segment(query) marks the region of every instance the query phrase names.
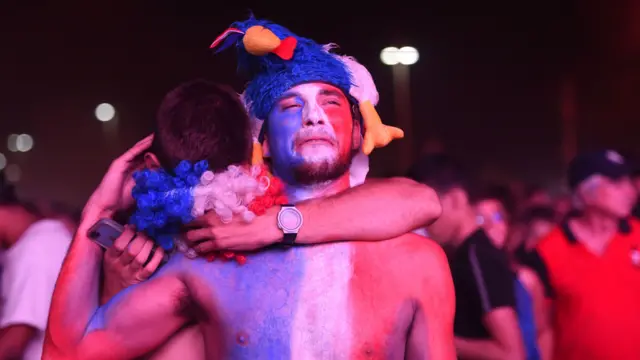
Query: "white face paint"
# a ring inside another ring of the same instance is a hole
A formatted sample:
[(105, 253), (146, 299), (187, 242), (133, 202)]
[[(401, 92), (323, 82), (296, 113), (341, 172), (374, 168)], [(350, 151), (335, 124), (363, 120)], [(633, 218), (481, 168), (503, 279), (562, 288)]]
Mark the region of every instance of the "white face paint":
[(309, 83), (296, 86), (289, 91), (295, 94), (302, 104), (301, 121), (301, 127), (296, 136), (296, 140), (294, 143), (294, 151), (300, 155), (306, 163), (332, 163), (338, 160), (339, 150), (335, 131), (325, 110), (326, 106), (332, 106), (330, 98), (334, 95), (326, 95), (326, 84)]

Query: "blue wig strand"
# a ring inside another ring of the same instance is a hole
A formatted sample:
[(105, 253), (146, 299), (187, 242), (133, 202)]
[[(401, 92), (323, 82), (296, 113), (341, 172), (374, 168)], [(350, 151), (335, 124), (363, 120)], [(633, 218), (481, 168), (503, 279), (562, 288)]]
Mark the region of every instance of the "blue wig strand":
[(136, 209), (129, 222), (139, 231), (144, 232), (166, 250), (171, 250), (173, 246), (173, 239), (179, 232), (181, 226), (193, 220), (192, 211), (194, 199), (193, 190), (199, 183), (203, 173), (208, 170), (208, 161), (200, 161), (193, 165), (187, 161), (182, 161), (175, 169), (173, 175), (162, 169), (146, 169), (135, 172), (133, 176), (136, 184), (132, 192), (133, 197), (136, 203)]

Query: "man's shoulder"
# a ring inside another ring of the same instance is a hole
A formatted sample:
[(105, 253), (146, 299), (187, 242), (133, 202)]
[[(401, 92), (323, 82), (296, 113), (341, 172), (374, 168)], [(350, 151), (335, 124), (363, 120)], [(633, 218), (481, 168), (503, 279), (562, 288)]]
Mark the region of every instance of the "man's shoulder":
[(549, 257), (559, 255), (568, 244), (565, 234), (561, 226), (557, 226), (556, 228), (540, 239), (536, 247), (537, 250), (541, 257), (542, 257), (547, 261)]
[(15, 245), (17, 249), (29, 249), (30, 252), (39, 249), (46, 249), (46, 251), (52, 251), (59, 250), (66, 253), (66, 251), (72, 240), (72, 235), (63, 223), (57, 220), (49, 219), (43, 219), (35, 222), (26, 230)]
[(71, 235), (64, 225), (55, 220), (40, 220), (31, 225), (23, 234), (20, 238), (5, 254), (5, 259), (7, 266), (13, 262), (20, 263), (20, 266), (33, 267), (31, 266), (44, 267), (51, 265), (56, 267), (60, 266), (71, 242)]
[[(397, 266), (401, 272), (401, 278), (410, 280), (407, 285), (415, 297), (420, 298), (426, 294), (433, 294), (436, 289), (444, 291), (453, 287), (452, 278), (447, 257), (441, 246), (432, 240), (415, 234), (409, 233), (392, 240), (395, 242), (393, 249), (389, 254), (393, 267)], [(412, 274), (408, 278), (407, 274)]]
[(405, 268), (410, 268), (416, 274), (432, 275), (436, 272), (446, 270), (448, 273), (448, 261), (446, 256), (442, 247), (432, 240), (412, 233), (408, 233), (393, 239), (389, 240), (390, 248), (386, 250), (391, 258)]

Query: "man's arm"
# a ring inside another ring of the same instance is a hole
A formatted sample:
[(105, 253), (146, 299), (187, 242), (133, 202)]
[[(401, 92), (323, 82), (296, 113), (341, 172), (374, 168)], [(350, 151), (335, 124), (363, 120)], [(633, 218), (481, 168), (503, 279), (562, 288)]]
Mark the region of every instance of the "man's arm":
[(550, 303), (545, 295), (545, 289), (541, 281), (533, 270), (524, 267), (519, 270), (519, 278), (531, 296), (532, 297), (537, 333), (538, 347), (542, 360), (550, 360), (552, 355), (553, 347), (553, 333), (551, 325), (550, 312)]
[(458, 354), (462, 359), (503, 360), (520, 360), (525, 359), (523, 346), (516, 313), (513, 308), (503, 307), (494, 310), (486, 314), (483, 319), (485, 326), (491, 334), (492, 340), (478, 340), (456, 337), (455, 341)]
[(48, 348), (50, 354), (63, 353), (75, 349), (82, 338), (90, 318), (98, 305), (100, 267), (102, 263), (102, 250), (87, 237), (87, 232), (100, 218), (111, 218), (115, 212), (124, 208), (130, 203), (133, 184), (131, 173), (137, 158), (150, 146), (154, 136), (148, 136), (137, 143), (121, 156), (113, 161), (100, 184), (89, 199), (83, 212), (83, 216), (61, 269), (52, 300), (45, 342), (45, 352)]
[(64, 354), (73, 349), (80, 343), (90, 319), (98, 306), (98, 298), (100, 278), (100, 271), (103, 254), (101, 248), (87, 237), (87, 232), (93, 224), (103, 217), (102, 213), (87, 211), (84, 215), (72, 242), (58, 278), (51, 303), (45, 343), (45, 353), (50, 355), (55, 353)]
[[(65, 262), (53, 298), (44, 352), (46, 359), (99, 359), (107, 355), (117, 358), (132, 358), (142, 355), (158, 346), (186, 322), (186, 317), (180, 310), (188, 298), (185, 284), (174, 273), (166, 273), (136, 286), (131, 286), (119, 294), (109, 303), (96, 312), (98, 299), (97, 288), (97, 279), (102, 252), (99, 248), (97, 255), (92, 252), (94, 244), (85, 236), (81, 225)], [(115, 242), (120, 243), (123, 238), (132, 239), (134, 232), (128, 227)], [(129, 246), (124, 252), (131, 259), (136, 258), (136, 250)], [(85, 335), (92, 316), (93, 320), (89, 332)], [(87, 257), (95, 261), (88, 265)]]
[[(437, 193), (427, 186), (406, 178), (374, 179), (335, 195), (324, 198), (311, 199), (295, 205), (304, 217), (304, 223), (296, 239), (296, 243), (309, 244), (342, 241), (380, 241), (400, 236), (420, 227), (430, 224), (440, 216), (442, 209)], [(280, 207), (272, 207), (263, 215), (256, 218), (250, 223), (245, 223), (239, 220), (226, 224), (221, 223), (214, 212), (207, 213), (193, 224), (199, 227), (187, 233), (187, 238), (200, 253), (223, 249), (234, 250), (252, 250), (282, 241), (283, 234), (277, 227), (277, 217)]]
[(190, 305), (192, 300), (185, 284), (176, 273), (165, 273), (158, 277), (146, 281), (138, 285), (132, 286), (120, 293), (106, 306), (99, 309), (87, 333), (72, 351), (59, 358), (65, 359), (70, 356), (74, 359), (133, 359), (148, 353), (162, 344), (187, 323), (189, 316)]
[(0, 330), (0, 360), (15, 360), (22, 359), (27, 346), (37, 333), (37, 329), (31, 326), (19, 324), (21, 325), (11, 325)]
[(416, 310), (407, 342), (406, 359), (413, 360), (427, 359), (434, 360), (456, 360), (456, 354), (453, 336), (453, 325), (455, 309), (455, 297), (453, 283), (445, 254), (440, 247), (426, 239), (429, 248), (427, 260), (416, 265), (420, 267), (417, 273), (425, 273), (424, 281), (421, 281)]
[(511, 271), (506, 257), (496, 249), (485, 245), (479, 244), (470, 246), (468, 254), (472, 272), (469, 276), (473, 281), (476, 292), (482, 307), (483, 317), (482, 321), (491, 336), (490, 340), (479, 340), (467, 338), (456, 337), (455, 341), (459, 358), (495, 360), (505, 360), (509, 359), (520, 360), (525, 358), (524, 347), (515, 309), (516, 305), (514, 286), (515, 278)]
[[(33, 230), (23, 236), (7, 258), (4, 265), (2, 290), (4, 299), (3, 312), (0, 323), (0, 359), (22, 359), (29, 343), (41, 332), (45, 331), (51, 298), (60, 266), (69, 240), (68, 235)], [(61, 245), (60, 249), (55, 249), (55, 245)]]
[[(378, 241), (397, 237), (416, 229), (430, 224), (438, 218), (443, 211), (438, 197), (434, 190), (427, 186), (406, 178), (397, 177), (389, 179), (372, 179), (359, 186), (351, 188), (334, 196), (310, 200), (296, 206), (302, 212), (305, 222), (298, 235), (296, 242), (310, 244), (344, 240), (353, 241)], [(281, 240), (283, 234), (279, 233), (276, 241)]]

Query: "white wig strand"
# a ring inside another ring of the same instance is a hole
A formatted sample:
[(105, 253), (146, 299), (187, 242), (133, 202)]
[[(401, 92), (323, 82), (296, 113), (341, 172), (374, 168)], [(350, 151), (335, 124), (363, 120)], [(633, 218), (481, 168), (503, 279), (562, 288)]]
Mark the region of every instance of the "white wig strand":
[(360, 102), (369, 101), (375, 106), (378, 104), (379, 99), (379, 95), (377, 88), (369, 71), (353, 57), (345, 56), (339, 56), (339, 59), (345, 64), (352, 75), (353, 84), (350, 90), (350, 94)]
[(261, 171), (260, 167), (254, 166), (247, 170), (237, 166), (231, 165), (225, 171), (215, 174), (211, 171), (207, 171), (201, 176), (200, 183), (193, 189), (194, 203), (192, 211), (192, 216), (197, 217), (202, 215), (208, 211), (214, 211), (218, 216), (222, 222), (229, 222), (234, 215), (240, 215), (244, 221), (250, 222), (256, 215), (247, 208), (256, 197), (263, 195), (270, 185), (270, 181), (268, 177), (264, 176), (258, 176)]

